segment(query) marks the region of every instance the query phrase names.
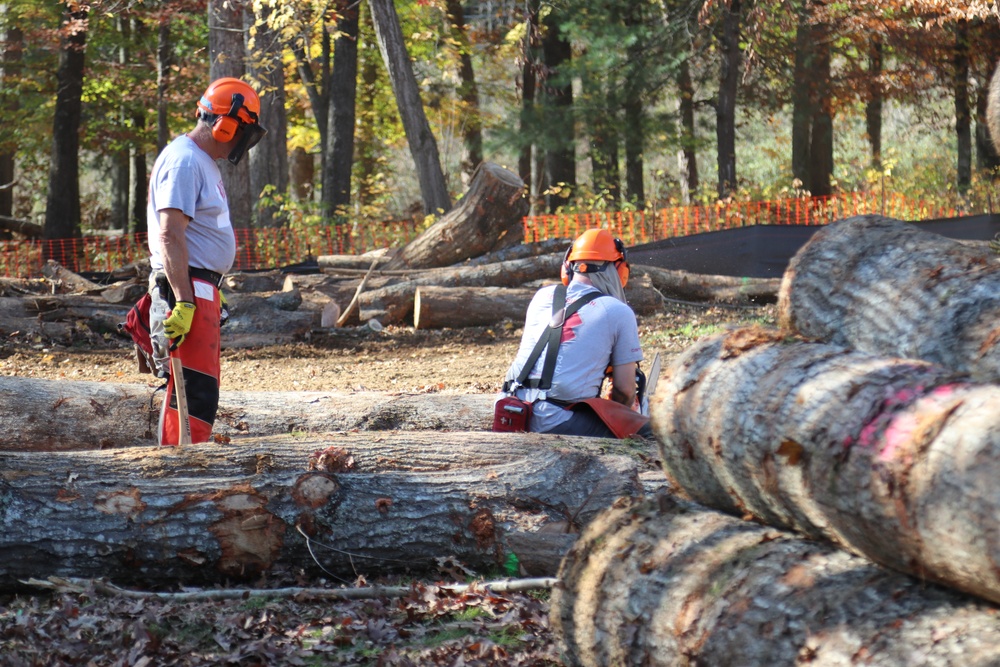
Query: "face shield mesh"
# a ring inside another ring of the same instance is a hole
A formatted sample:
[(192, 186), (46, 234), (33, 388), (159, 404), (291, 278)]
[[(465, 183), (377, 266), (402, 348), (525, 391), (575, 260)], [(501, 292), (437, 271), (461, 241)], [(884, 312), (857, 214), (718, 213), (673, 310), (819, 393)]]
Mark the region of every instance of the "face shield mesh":
[(235, 165), (239, 163), (245, 153), (258, 144), (266, 133), (266, 129), (257, 123), (249, 124), (245, 123), (241, 123), (239, 133), (239, 138), (228, 156), (228, 161)]

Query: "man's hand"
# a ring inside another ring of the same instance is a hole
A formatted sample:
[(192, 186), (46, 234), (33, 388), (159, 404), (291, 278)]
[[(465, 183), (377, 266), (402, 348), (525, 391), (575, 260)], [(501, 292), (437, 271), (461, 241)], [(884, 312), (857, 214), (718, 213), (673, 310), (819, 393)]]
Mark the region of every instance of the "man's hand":
[(179, 301), (175, 305), (171, 312), (169, 317), (163, 322), (164, 330), (167, 337), (174, 340), (171, 350), (182, 344), (186, 335), (190, 330), (192, 325), (195, 311), (195, 306), (194, 302)]
[(226, 324), (229, 319), (230, 315), (228, 304), (227, 300), (223, 292), (219, 289), (220, 303), (220, 327)]

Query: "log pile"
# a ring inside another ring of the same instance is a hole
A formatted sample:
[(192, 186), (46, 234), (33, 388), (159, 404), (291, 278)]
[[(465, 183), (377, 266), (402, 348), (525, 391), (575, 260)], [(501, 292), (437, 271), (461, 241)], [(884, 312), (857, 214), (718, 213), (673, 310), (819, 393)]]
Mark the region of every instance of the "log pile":
[(628, 457), (602, 454), (604, 441), (519, 434), (417, 432), (299, 437), (242, 438), (238, 446), (209, 444), (172, 448), (145, 447), (102, 451), (40, 453), (0, 452), (0, 589), (16, 588), (19, 580), (52, 576), (98, 578), (147, 586), (218, 583), (284, 571), (330, 572), (348, 575), (393, 571), (426, 574), (435, 570), (441, 558), (453, 558), (477, 570), (500, 567), (509, 556), (508, 536), (533, 533), (546, 523), (571, 521), (578, 528), (619, 497), (639, 494), (636, 463)]
[(861, 216), (839, 221), (817, 231), (792, 259), (782, 281), (779, 297), (780, 324), (807, 337), (876, 354), (927, 360), (971, 375), (978, 380), (995, 383), (1000, 377), (1000, 263), (986, 246), (958, 242), (903, 222), (879, 216)]
[(1000, 628), (995, 607), (881, 568), (834, 547), (668, 498), (634, 503), (623, 501), (593, 520), (565, 559), (551, 599), (550, 622), (572, 667), (710, 665), (714, 667), (769, 667), (800, 664), (827, 667), (852, 664), (892, 667), (907, 665), (942, 666), (995, 664), (1000, 658)]

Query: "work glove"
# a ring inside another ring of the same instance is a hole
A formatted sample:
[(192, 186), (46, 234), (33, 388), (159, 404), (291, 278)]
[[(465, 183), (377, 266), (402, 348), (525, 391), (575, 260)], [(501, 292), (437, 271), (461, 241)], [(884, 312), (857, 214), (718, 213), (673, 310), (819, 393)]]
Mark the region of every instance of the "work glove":
[(228, 304), (227, 300), (223, 292), (219, 289), (220, 303), (221, 301), (220, 310), (220, 328), (228, 322), (230, 315)]
[(186, 335), (191, 329), (193, 322), (195, 310), (195, 303), (183, 301), (177, 301), (169, 316), (163, 323), (164, 331), (168, 338), (174, 340), (170, 349), (174, 349), (182, 344)]
[(1000, 233), (999, 233), (993, 237), (993, 239), (989, 241), (989, 247), (994, 254), (1000, 255)]

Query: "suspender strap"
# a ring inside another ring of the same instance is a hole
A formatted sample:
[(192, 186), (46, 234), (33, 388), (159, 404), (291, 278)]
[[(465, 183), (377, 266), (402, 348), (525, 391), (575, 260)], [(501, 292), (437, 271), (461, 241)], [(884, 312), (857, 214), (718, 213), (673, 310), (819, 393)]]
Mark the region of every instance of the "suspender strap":
[[(552, 320), (546, 330), (538, 340), (531, 354), (522, 369), (516, 381), (518, 385), (530, 388), (537, 388), (543, 390), (550, 389), (557, 358), (557, 353), (561, 340), (563, 326), (567, 320), (583, 306), (604, 295), (599, 291), (589, 292), (579, 298), (567, 307), (565, 304), (566, 286), (558, 284), (553, 297)], [(541, 378), (529, 380), (528, 377), (541, 355), (543, 349), (547, 350)]]

